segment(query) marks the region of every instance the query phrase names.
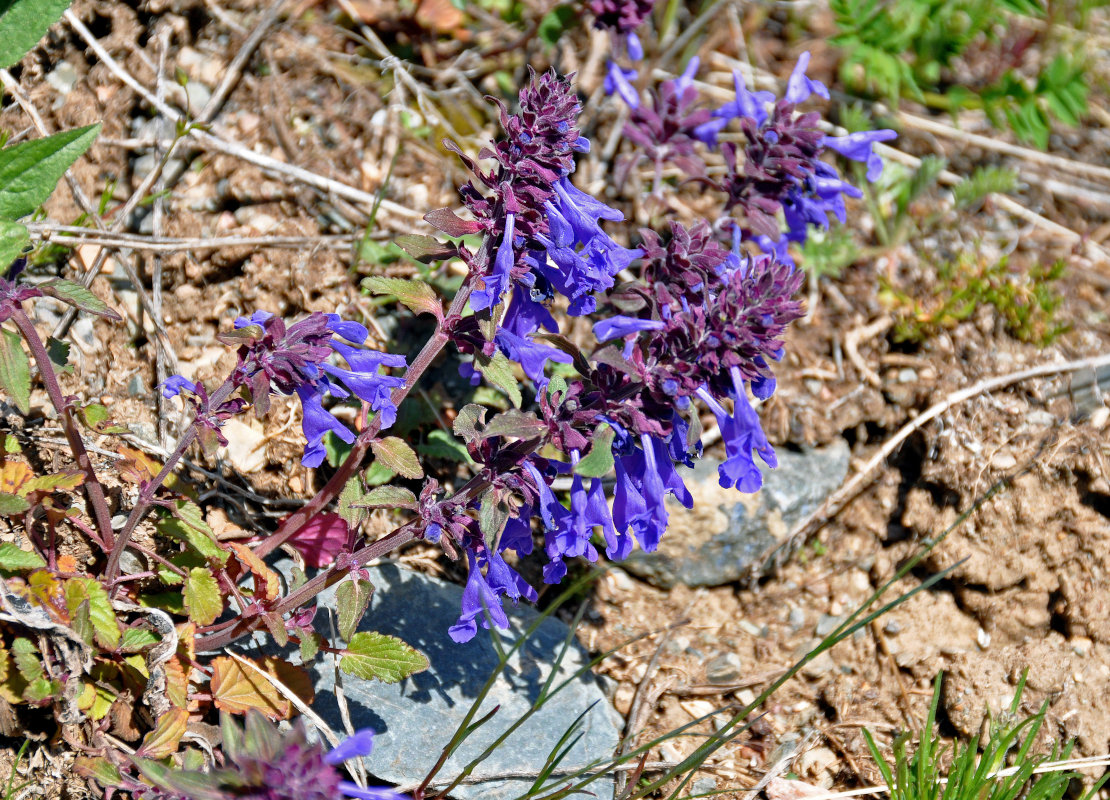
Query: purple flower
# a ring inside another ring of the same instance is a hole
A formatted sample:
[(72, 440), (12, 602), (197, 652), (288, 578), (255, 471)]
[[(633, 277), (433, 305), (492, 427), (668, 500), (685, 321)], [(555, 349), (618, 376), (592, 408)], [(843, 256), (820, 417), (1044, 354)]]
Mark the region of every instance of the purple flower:
[(880, 176), (883, 168), (883, 161), (873, 150), (874, 143), (886, 141), (896, 138), (897, 134), (894, 130), (886, 129), (871, 131), (862, 131), (838, 137), (824, 137), (822, 141), (823, 146), (834, 150), (843, 156), (855, 161), (866, 163), (867, 167), (866, 180), (873, 182)]
[[(502, 607), (501, 596), (508, 596), (514, 600), (522, 598), (534, 603), (538, 595), (504, 560), (499, 553), (491, 551), (482, 544), (475, 544), (466, 549), (469, 568), (469, 575), (461, 600), (461, 614), (456, 624), (449, 629), (449, 634), (456, 643), (465, 643), (476, 635), (479, 617), (483, 627), (488, 629), (490, 620), (499, 628), (508, 628), (508, 619)], [(481, 566), (487, 566), (486, 575), (481, 572)], [(489, 612), (488, 620), (484, 617), (484, 612)]]
[(228, 441), (220, 429), (226, 420), (242, 412), (247, 404), (240, 398), (225, 400), (213, 407), (206, 389), (203, 384), (193, 383), (179, 374), (167, 378), (161, 385), (163, 397), (167, 399), (179, 396), (192, 408), (194, 415), (194, 422), (197, 426), (197, 436), (206, 453), (213, 453), (217, 446), (228, 446)]
[(821, 82), (808, 78), (805, 74), (811, 58), (809, 51), (805, 51), (800, 55), (797, 63), (788, 81), (787, 88), (784, 98), (787, 102), (796, 105), (808, 99), (813, 93), (827, 100), (830, 97), (827, 87)]
[[(381, 367), (404, 368), (405, 357), (355, 347), (338, 340), (336, 335), (360, 346), (368, 336), (366, 329), (358, 323), (342, 320), (335, 314), (313, 313), (303, 320), (287, 327), (281, 319), (263, 311), (257, 311), (249, 317), (238, 318), (235, 322), (236, 333), (221, 337), (226, 343), (239, 345), (239, 362), (231, 377), (235, 385), (248, 390), (259, 417), (269, 409), (269, 393), (296, 394), (303, 407), (303, 429), (307, 442), (302, 463), (311, 467), (319, 466), (325, 455), (323, 439), (329, 430), (345, 442), (352, 443), (355, 435), (323, 407), (324, 395), (345, 399), (352, 394), (368, 404), (380, 417), (379, 429), (388, 428), (396, 420), (396, 408), (392, 401), (392, 391), (403, 386), (403, 378), (380, 374)], [(335, 354), (346, 360), (348, 370), (327, 362)]]
[(604, 89), (607, 95), (617, 94), (631, 109), (639, 108), (640, 102), (639, 95), (631, 83), (637, 79), (637, 72), (632, 69), (623, 69), (616, 63), (610, 60), (604, 82)]

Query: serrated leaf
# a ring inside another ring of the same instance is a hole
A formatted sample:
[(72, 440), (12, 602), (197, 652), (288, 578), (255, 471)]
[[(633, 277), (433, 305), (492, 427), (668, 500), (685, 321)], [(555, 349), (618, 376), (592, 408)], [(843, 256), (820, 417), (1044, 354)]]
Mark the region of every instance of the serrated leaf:
[(3, 3), (0, 7), (5, 9), (0, 17), (0, 67), (5, 69), (14, 65), (44, 37), (51, 25), (58, 21), (72, 0), (15, 0)]
[(475, 403), (471, 403), (458, 410), (456, 417), (453, 423), (453, 430), (456, 435), (461, 437), (468, 443), (480, 438), (478, 426), (485, 424), (486, 407)]
[(70, 578), (65, 583), (66, 608), (73, 614), (79, 604), (86, 601), (89, 603), (90, 617), (97, 641), (102, 646), (113, 650), (119, 645), (121, 634), (117, 618), (106, 590), (96, 578)]
[[(100, 131), (101, 125), (97, 123), (86, 127), (65, 131), (46, 137), (26, 142), (0, 150), (0, 218), (15, 220), (30, 214), (47, 200), (66, 171), (91, 145)], [(32, 6), (36, 0), (22, 0), (21, 5)], [(11, 11), (0, 22), (0, 27), (5, 26)]]
[(70, 620), (69, 625), (82, 641), (91, 646), (94, 642), (95, 638), (95, 631), (92, 624), (91, 618), (90, 605), (87, 599), (78, 604), (75, 609), (70, 610)]
[(78, 283), (63, 279), (55, 279), (44, 283), (39, 287), (45, 294), (84, 311), (106, 317), (115, 321), (122, 321), (122, 317), (88, 289)]
[(256, 709), (272, 719), (280, 719), (288, 716), (288, 701), (281, 697), (274, 685), (260, 674), (242, 665), (235, 659), (228, 657), (217, 657), (211, 662), (212, 676), (210, 682), (210, 693), (217, 708), (230, 713), (245, 713), (251, 709)]
[(29, 243), (29, 235), (27, 229), (22, 224), (8, 220), (0, 220), (0, 272), (5, 271), (9, 265), (22, 255), (24, 249)]
[(415, 479), (422, 478), (424, 473), (416, 453), (405, 441), (397, 437), (386, 437), (371, 441), (371, 447), (377, 460), (396, 473), (406, 478)]
[(22, 347), (22, 340), (19, 334), (0, 327), (0, 385), (23, 415), (30, 413), (30, 399), (31, 381), (29, 359)]
[(591, 450), (574, 468), (575, 473), (584, 477), (593, 478), (605, 477), (613, 468), (615, 462), (612, 453), (612, 444), (615, 433), (608, 424), (603, 423), (598, 428), (592, 440)]
[(313, 661), (320, 648), (321, 640), (320, 635), (311, 630), (302, 629), (299, 635), (299, 649), (302, 662), (307, 664)]
[(61, 372), (72, 372), (73, 367), (68, 362), (70, 350), (70, 343), (53, 337), (47, 337), (45, 344), (48, 356), (52, 364)]
[(473, 220), (464, 220), (449, 208), (444, 207), (429, 212), (424, 215), (424, 220), (437, 229), (452, 237), (460, 237), (479, 232), (482, 224)]
[(43, 667), (36, 647), (27, 637), (16, 637), (13, 641), (11, 647), (12, 658), (21, 676), (29, 683), (43, 677)]
[(369, 581), (361, 579), (349, 579), (344, 581), (338, 586), (336, 594), (336, 604), (339, 635), (346, 640), (350, 640), (354, 634), (367, 608), (374, 589), (373, 584)]
[(416, 314), (429, 313), (442, 319), (442, 304), (431, 286), (419, 280), (371, 276), (364, 279), (361, 284), (363, 288), (377, 295), (389, 295), (393, 296)]
[(412, 258), (425, 264), (453, 257), (458, 253), (458, 247), (452, 243), (444, 243), (430, 236), (415, 234), (403, 234), (394, 238), (394, 242)]
[(482, 438), (493, 436), (500, 436), (519, 439), (530, 439), (541, 435), (547, 431), (547, 424), (542, 421), (532, 412), (524, 412), (517, 409), (511, 409), (493, 416), (481, 434)]
[(154, 632), (140, 628), (129, 628), (124, 631), (120, 642), (119, 649), (125, 653), (135, 653), (150, 645), (155, 644), (161, 640)]
[(43, 678), (39, 678), (29, 682), (23, 693), (23, 698), (32, 704), (43, 705), (59, 694), (61, 688), (58, 681), (50, 680)]
[(520, 408), (522, 401), (522, 394), (511, 364), (503, 352), (497, 350), (492, 358), (479, 353), (475, 356), (475, 366), (490, 384), (502, 390), (510, 399), (515, 407)]
[(30, 508), (30, 504), (25, 498), (5, 492), (0, 492), (0, 516), (9, 516), (25, 512)]
[(172, 512), (174, 516), (160, 520), (156, 525), (158, 532), (188, 543), (204, 557), (215, 561), (222, 566), (226, 564), (229, 554), (216, 540), (215, 535), (205, 520), (199, 506), (189, 500), (176, 500)]
[(347, 673), (366, 680), (375, 679), (388, 683), (394, 683), (427, 668), (429, 663), (424, 655), (399, 639), (375, 632), (358, 632), (350, 639), (345, 653), (340, 661), (340, 669)]
[(367, 515), (365, 509), (361, 504), (365, 493), (360, 479), (356, 474), (348, 480), (339, 496), (337, 503), (337, 508), (339, 515), (347, 524), (350, 529), (357, 529), (365, 519)]
[(141, 757), (162, 759), (175, 753), (186, 731), (189, 715), (187, 710), (179, 708), (171, 708), (159, 717), (154, 728), (148, 732), (136, 754)]
[(197, 567), (190, 570), (184, 584), (184, 604), (191, 620), (199, 625), (208, 625), (213, 623), (223, 611), (224, 603), (218, 582), (207, 567)]
[(414, 493), (406, 488), (386, 485), (375, 488), (363, 496), (359, 503), (359, 508), (405, 508), (416, 509), (417, 499)]
[(36, 553), (22, 549), (12, 542), (0, 543), (0, 570), (13, 571), (27, 571), (46, 567), (46, 561)]

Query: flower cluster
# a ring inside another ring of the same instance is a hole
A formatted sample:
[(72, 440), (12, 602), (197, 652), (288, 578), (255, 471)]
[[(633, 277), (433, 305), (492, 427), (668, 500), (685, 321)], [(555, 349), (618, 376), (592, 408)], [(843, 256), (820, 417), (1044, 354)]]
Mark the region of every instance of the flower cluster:
[[(502, 600), (535, 599), (536, 593), (504, 559), (508, 550), (522, 557), (533, 552), (532, 516), (542, 523), (545, 583), (560, 582), (572, 557), (597, 560), (601, 541), (609, 558), (624, 558), (636, 542), (645, 551), (656, 549), (668, 523), (667, 495), (690, 507), (693, 501), (677, 470), (700, 453), (693, 400), (699, 399), (717, 416), (728, 456), (720, 468), (720, 484), (754, 492), (763, 482), (755, 457), (773, 467), (776, 460), (748, 396), (767, 399), (776, 387), (770, 364), (782, 358), (785, 329), (803, 310), (795, 299), (802, 275), (773, 254), (743, 255), (738, 231), (731, 249), (721, 246), (708, 222), (688, 228), (672, 222), (667, 239), (651, 230), (641, 231), (642, 247), (633, 251), (616, 244), (601, 228), (601, 220), (620, 220), (620, 214), (569, 183), (573, 164), (557, 160), (572, 149), (586, 150), (576, 126), (577, 104), (557, 99), (570, 97), (569, 82), (548, 73), (521, 94), (521, 116), (501, 115), (508, 140), (485, 152), (498, 158), (499, 173), (484, 175), (468, 162), (492, 196), (481, 196), (470, 184), (460, 191), (478, 229), (488, 231), (487, 247), (501, 235), (492, 272), (478, 255), (464, 254), (476, 292), (470, 298), (475, 311), (485, 312), (505, 294), (511, 295), (499, 328), (490, 337), (475, 316), (456, 320), (451, 337), (461, 351), (489, 359), (497, 349), (521, 366), (537, 388), (538, 414), (519, 412), (497, 418), (483, 431), (474, 417), (460, 428), (487, 488), (479, 495), (451, 505), (436, 502), (437, 488), (426, 485), (420, 501), (422, 533), (456, 558), (465, 555), (469, 571), (459, 622), (449, 632), (457, 642), (473, 638), (480, 624), (508, 625)], [(713, 114), (689, 111), (697, 96), (691, 84), (694, 65), (683, 77), (662, 88), (645, 119), (660, 132), (652, 141), (670, 148), (680, 128), (690, 149), (695, 138), (715, 134)], [(601, 315), (592, 327), (599, 346), (587, 354), (559, 336), (537, 339), (539, 329), (558, 330), (546, 303), (557, 293), (565, 297), (571, 315)], [(638, 262), (641, 281), (615, 286), (615, 273)], [(576, 377), (547, 375), (551, 361), (574, 367)], [(569, 478), (569, 508), (552, 486)], [(529, 162), (560, 165), (562, 173), (520, 167)], [(558, 131), (563, 137), (532, 135), (516, 146), (525, 131)], [(615, 478), (610, 502), (603, 478), (612, 470)], [(517, 156), (512, 169), (497, 152)], [(519, 199), (510, 211), (505, 198)]]
[(388, 787), (361, 787), (343, 778), (336, 766), (347, 760), (368, 755), (372, 752), (374, 732), (368, 729), (360, 730), (326, 753), (321, 745), (308, 742), (302, 719), (297, 721), (289, 732), (283, 733), (257, 710), (251, 709), (247, 716), (244, 731), (226, 714), (222, 720), (224, 768), (206, 771), (170, 770), (160, 764), (144, 761), (136, 762), (139, 769), (154, 786), (136, 787), (135, 795), (143, 800), (183, 800), (200, 797), (223, 800), (356, 800), (402, 800), (405, 796)]
[[(238, 347), (238, 362), (229, 379), (229, 391), (246, 390), (259, 418), (269, 411), (271, 392), (299, 397), (303, 412), (302, 426), (306, 441), (302, 464), (311, 467), (320, 466), (326, 454), (323, 439), (329, 431), (348, 444), (355, 442), (355, 434), (323, 406), (326, 395), (342, 399), (355, 395), (380, 416), (380, 430), (392, 426), (398, 413), (392, 399), (392, 391), (404, 385), (403, 379), (381, 373), (381, 368), (405, 368), (405, 357), (362, 348), (369, 334), (362, 324), (342, 320), (338, 315), (315, 312), (290, 326), (270, 312), (256, 311), (249, 317), (236, 318), (233, 331), (220, 336), (221, 341)], [(245, 402), (236, 398), (211, 404), (204, 386), (175, 375), (163, 384), (163, 392), (168, 398), (183, 393), (196, 414), (198, 425), (222, 444), (227, 444), (219, 429), (224, 421), (245, 408)], [(342, 357), (347, 369), (330, 362), (333, 356)]]
[(618, 45), (623, 45), (630, 59), (637, 61), (643, 58), (643, 48), (635, 30), (649, 18), (654, 6), (654, 0), (588, 0), (588, 7), (594, 18), (596, 28), (609, 31)]
[(647, 109), (618, 67), (611, 65), (607, 80), (632, 111), (624, 135), (642, 147), (645, 155), (655, 161), (657, 177), (665, 160), (676, 164), (691, 176), (705, 173), (695, 149), (695, 141), (715, 148), (719, 134), (735, 119), (747, 143), (741, 147), (729, 142), (720, 145), (727, 169), (726, 177), (714, 186), (726, 195), (726, 210), (739, 212), (745, 237), (789, 263), (788, 244), (805, 242), (810, 224), (828, 228), (830, 214), (842, 223), (846, 218), (845, 197), (861, 197), (860, 190), (841, 179), (835, 168), (821, 159), (826, 149), (867, 164), (867, 180), (875, 180), (882, 171), (882, 160), (874, 151), (873, 144), (895, 138), (894, 130), (865, 131), (838, 137), (824, 135), (819, 126), (819, 115), (814, 112), (798, 114), (795, 107), (814, 95), (829, 99), (827, 87), (806, 75), (811, 54), (802, 53), (789, 79), (784, 97), (778, 101), (771, 92), (749, 90), (740, 72), (734, 73), (735, 99), (713, 110), (699, 107), (693, 80), (698, 64), (693, 58), (681, 76), (661, 83), (652, 94), (652, 109)]

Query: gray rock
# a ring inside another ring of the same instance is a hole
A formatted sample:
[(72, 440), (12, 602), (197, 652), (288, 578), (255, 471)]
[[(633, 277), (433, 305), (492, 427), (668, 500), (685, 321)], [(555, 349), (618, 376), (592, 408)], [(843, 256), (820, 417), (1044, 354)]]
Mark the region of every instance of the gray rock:
[[(374, 751), (366, 760), (367, 769), (378, 778), (401, 785), (420, 782), (438, 758), (498, 662), (490, 637), (484, 630), (468, 644), (454, 644), (446, 631), (458, 618), (462, 587), (388, 564), (370, 568), (370, 578), (377, 590), (360, 628), (398, 636), (429, 657), (430, 669), (395, 684), (365, 681), (343, 673), (341, 683), (355, 729), (370, 727), (376, 731)], [(590, 670), (573, 677), (590, 659), (575, 641), (563, 659), (552, 687), (570, 681), (471, 773), (477, 779), (488, 775), (489, 781), (461, 785), (450, 793), (459, 799), (508, 800), (526, 792), (533, 780), (501, 778), (508, 774), (540, 771), (565, 731), (582, 715), (581, 736), (560, 764), (560, 772), (582, 768), (613, 753), (619, 742), (621, 721)], [(436, 777), (450, 780), (529, 709), (544, 685), (569, 633), (566, 624), (548, 617), (514, 656), (478, 709), (475, 721), (499, 705), (499, 710), (464, 742)], [(330, 658), (320, 657), (310, 665), (316, 688), (315, 710), (337, 731), (344, 730), (335, 696), (335, 671)], [(505, 603), (513, 628), (501, 636), (506, 649), (537, 616), (533, 608)], [(587, 789), (605, 800), (612, 797), (613, 781), (602, 779), (589, 784)], [(320, 608), (335, 608), (334, 588), (318, 596)]]
[(800, 453), (777, 448), (779, 467), (775, 469), (763, 468), (764, 484), (760, 492), (750, 495), (719, 487), (717, 468), (719, 462), (707, 458), (698, 462), (693, 470), (682, 469), (684, 480), (694, 498), (694, 508), (688, 511), (672, 500), (668, 502), (670, 517), (669, 530), (654, 553), (635, 551), (620, 565), (627, 571), (663, 588), (671, 588), (679, 582), (693, 587), (721, 585), (741, 579), (763, 554), (785, 541), (792, 526), (817, 508), (824, 499), (841, 484), (847, 472), (850, 454), (846, 442), (839, 440), (833, 445)]

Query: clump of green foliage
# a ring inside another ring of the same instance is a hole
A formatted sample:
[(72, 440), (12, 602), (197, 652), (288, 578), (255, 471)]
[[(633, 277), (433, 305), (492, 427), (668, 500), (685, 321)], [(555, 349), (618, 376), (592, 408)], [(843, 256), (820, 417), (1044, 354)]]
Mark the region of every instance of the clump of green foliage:
[[(943, 748), (934, 728), (940, 696), (942, 676), (938, 675), (929, 714), (920, 733), (917, 747), (911, 751), (912, 733), (904, 733), (895, 738), (893, 745), (895, 760), (893, 769), (883, 759), (870, 733), (864, 730), (869, 749), (889, 789), (891, 800), (1015, 800), (1020, 797), (1026, 800), (1059, 800), (1069, 793), (1072, 781), (1082, 777), (1074, 771), (1048, 771), (1034, 777), (1035, 770), (1046, 763), (1065, 760), (1071, 756), (1073, 742), (1054, 746), (1051, 755), (1033, 756), (1030, 751), (1043, 724), (1048, 706), (1047, 699), (1036, 714), (1018, 721), (1018, 713), (1025, 683), (1024, 674), (1019, 682), (1009, 709), (991, 723), (989, 739), (980, 751), (977, 743), (957, 745), (946, 776), (942, 774), (947, 748)], [(1108, 772), (1082, 796), (1081, 800), (1090, 800), (1110, 776)]]
[(897, 342), (919, 342), (974, 316), (979, 308), (986, 305), (992, 306), (1007, 333), (1020, 341), (1046, 346), (1070, 327), (1056, 320), (1056, 312), (1063, 298), (1053, 285), (1064, 275), (1065, 265), (1061, 260), (1048, 267), (1035, 265), (1025, 272), (1010, 270), (1006, 256), (995, 261), (975, 256), (965, 256), (953, 262), (943, 262), (937, 266), (936, 284), (928, 300), (915, 297), (888, 284), (883, 292), (894, 301), (897, 313), (893, 336)]
[[(1029, 0), (830, 0), (838, 32), (831, 41), (842, 48), (841, 78), (848, 87), (871, 92), (896, 104), (903, 95), (932, 107), (952, 111), (980, 107), (997, 128), (1006, 123), (1020, 139), (1046, 148), (1053, 120), (1075, 127), (1086, 113), (1088, 88), (1083, 51), (1064, 50), (1042, 64), (1036, 75), (1026, 76), (1020, 70), (1027, 55), (1035, 48), (1047, 50), (1043, 31), (1049, 28), (1042, 4)], [(980, 76), (965, 74), (972, 55), (989, 65)]]

